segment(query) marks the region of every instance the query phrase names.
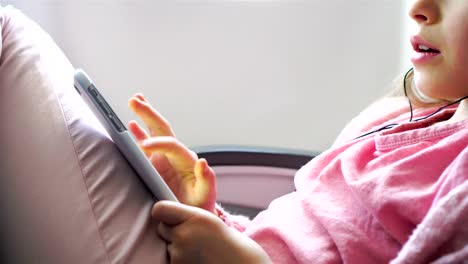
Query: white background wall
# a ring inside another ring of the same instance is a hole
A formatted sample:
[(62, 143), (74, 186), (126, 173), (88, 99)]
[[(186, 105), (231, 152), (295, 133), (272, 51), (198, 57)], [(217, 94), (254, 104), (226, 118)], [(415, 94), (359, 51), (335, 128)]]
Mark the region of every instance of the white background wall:
[(47, 30), (61, 47), (75, 66), (85, 68), (125, 122), (136, 117), (126, 108), (127, 98), (137, 91), (143, 92), (171, 122), (181, 140), (190, 146), (235, 144), (321, 151), (328, 147), (346, 122), (372, 101), (385, 93), (392, 79), (409, 66), (404, 54), (408, 53), (406, 4), (405, 0), (309, 0), (299, 1), (233, 0), (192, 0), (180, 1), (146, 0), (9, 0), (2, 3), (13, 3)]

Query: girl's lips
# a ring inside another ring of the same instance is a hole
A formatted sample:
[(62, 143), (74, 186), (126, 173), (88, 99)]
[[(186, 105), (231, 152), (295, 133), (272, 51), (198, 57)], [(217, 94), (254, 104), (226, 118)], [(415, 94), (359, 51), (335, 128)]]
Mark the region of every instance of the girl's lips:
[(438, 57), (441, 53), (436, 47), (419, 36), (412, 36), (411, 39), (411, 43), (415, 52), (411, 60), (414, 65), (419, 64), (426, 63)]
[(414, 52), (414, 53), (411, 59), (411, 62), (415, 65), (426, 63), (431, 61), (436, 58), (440, 56), (440, 53), (424, 52)]
[(437, 52), (440, 53), (440, 52), (437, 47), (436, 47), (432, 44), (426, 41), (421, 37), (416, 35), (417, 36), (412, 36), (410, 40), (414, 50), (417, 51), (422, 51), (420, 47), (424, 46), (429, 49), (433, 52)]

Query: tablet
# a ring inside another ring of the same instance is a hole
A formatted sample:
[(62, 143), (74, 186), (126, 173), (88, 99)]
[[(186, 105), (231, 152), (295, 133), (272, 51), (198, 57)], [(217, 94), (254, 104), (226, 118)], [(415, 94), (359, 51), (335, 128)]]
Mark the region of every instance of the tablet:
[(177, 201), (176, 197), (141, 149), (138, 145), (135, 139), (115, 113), (89, 77), (82, 69), (76, 69), (74, 76), (74, 84), (75, 88), (85, 102), (106, 130), (114, 143), (123, 155), (157, 200), (164, 200)]

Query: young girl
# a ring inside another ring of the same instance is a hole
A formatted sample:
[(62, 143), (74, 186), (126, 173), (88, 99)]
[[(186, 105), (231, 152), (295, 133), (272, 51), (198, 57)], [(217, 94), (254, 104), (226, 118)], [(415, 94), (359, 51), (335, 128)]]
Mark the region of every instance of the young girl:
[(151, 214), (159, 223), (158, 233), (168, 244), (167, 250), (172, 263), (352, 263), (387, 263), (394, 258), (432, 206), (451, 190), (468, 179), (468, 98), (468, 48), (468, 0), (414, 0), (409, 16), (417, 23), (419, 30), (410, 40), (414, 50), (412, 61), (414, 68), (403, 79), (399, 91), (371, 105), (346, 127), (331, 148), (300, 169), (295, 178), (296, 191), (273, 201), (268, 208), (251, 221), (241, 217), (229, 215), (216, 205), (216, 176), (205, 160), (201, 159), (177, 140), (168, 122), (139, 94), (129, 99), (129, 106), (149, 128), (149, 134), (133, 120), (129, 126), (144, 150), (182, 203), (157, 202)]

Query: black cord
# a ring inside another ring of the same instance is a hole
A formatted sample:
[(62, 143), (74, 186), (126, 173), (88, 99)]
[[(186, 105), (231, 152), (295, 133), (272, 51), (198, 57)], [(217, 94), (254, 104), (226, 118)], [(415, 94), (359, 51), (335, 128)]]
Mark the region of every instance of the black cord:
[(370, 135), (374, 133), (379, 132), (383, 130), (392, 128), (397, 125), (399, 124), (397, 123), (393, 123), (395, 124), (389, 124), (380, 128), (376, 130), (371, 131), (361, 135), (355, 138), (354, 139), (354, 140)]
[[(455, 101), (441, 107), (432, 113), (424, 117), (419, 118), (415, 120), (413, 120), (413, 108), (410, 97), (408, 96), (406, 83), (408, 75), (415, 69), (411, 68), (405, 73), (403, 80), (403, 85), (405, 97), (407, 98), (409, 106), (410, 114), (410, 116), (409, 123), (416, 122), (427, 119), (431, 117), (445, 108), (458, 103), (462, 101), (463, 100), (468, 98), (468, 96), (465, 96)], [(357, 139), (364, 137), (383, 130), (388, 129), (395, 127), (399, 123), (392, 123), (394, 124), (389, 124), (384, 126), (380, 128), (366, 133), (355, 138), (354, 140)]]
[(411, 122), (415, 122), (419, 121), (424, 120), (434, 115), (439, 112), (445, 108), (458, 103), (462, 101), (463, 100), (468, 98), (468, 96), (465, 96), (453, 102), (441, 107), (432, 113), (424, 117), (419, 118)]
[(431, 117), (445, 108), (458, 103), (462, 101), (463, 100), (468, 98), (468, 96), (463, 97), (455, 101), (441, 107), (432, 113), (424, 117), (419, 118), (415, 120), (413, 120), (413, 109), (411, 101), (407, 93), (407, 88), (406, 84), (407, 76), (415, 69), (411, 68), (406, 72), (406, 73), (404, 77), (403, 84), (404, 89), (404, 93), (408, 100), (410, 111), (410, 117), (409, 122), (415, 122), (419, 121), (424, 120)]
[(411, 122), (413, 118), (413, 109), (411, 101), (407, 93), (407, 89), (406, 82), (408, 76), (412, 71), (413, 73), (413, 68), (410, 68), (405, 74), (403, 80), (403, 85), (405, 97), (407, 98), (410, 110), (410, 118), (409, 122)]

